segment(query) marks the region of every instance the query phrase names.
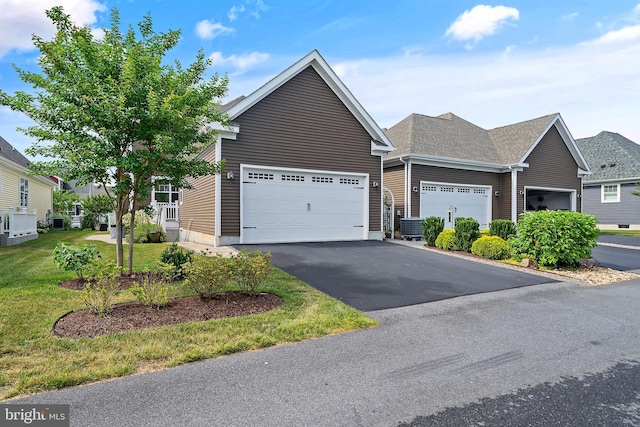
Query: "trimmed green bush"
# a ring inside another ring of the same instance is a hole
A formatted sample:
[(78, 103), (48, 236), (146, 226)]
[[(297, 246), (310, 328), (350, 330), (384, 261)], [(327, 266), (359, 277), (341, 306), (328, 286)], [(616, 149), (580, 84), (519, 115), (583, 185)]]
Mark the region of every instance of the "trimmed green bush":
[(455, 245), (458, 250), (470, 252), (473, 242), (480, 237), (479, 224), (476, 219), (460, 217), (455, 219)]
[(498, 236), (505, 240), (505, 241), (512, 237), (516, 236), (516, 226), (511, 220), (498, 219), (490, 222), (489, 227), (489, 235), (494, 236)]
[(251, 294), (255, 294), (257, 289), (264, 281), (271, 271), (271, 253), (262, 253), (260, 250), (250, 251), (244, 249), (239, 253), (231, 257), (231, 268), (232, 278), (237, 284), (242, 292)]
[(185, 286), (193, 290), (202, 299), (210, 299), (216, 296), (216, 294), (228, 291), (232, 289), (232, 284), (231, 279), (233, 275), (232, 270), (232, 259), (223, 257), (220, 253), (209, 257), (205, 252), (201, 255), (194, 256), (187, 269), (187, 278), (184, 283)]
[(63, 242), (58, 242), (53, 251), (53, 255), (56, 266), (66, 271), (74, 271), (80, 280), (84, 278), (84, 271), (89, 268), (91, 264), (97, 260), (100, 256), (97, 246), (93, 244), (85, 244), (81, 247), (73, 246)]
[(168, 284), (173, 278), (174, 266), (167, 263), (157, 262), (153, 270), (143, 273), (141, 282), (136, 281), (129, 290), (136, 297), (138, 301), (147, 306), (154, 308), (159, 309), (167, 305), (169, 301), (169, 289)]
[(435, 246), (435, 242), (439, 234), (443, 231), (444, 227), (444, 218), (435, 216), (427, 217), (422, 219), (422, 231), (424, 239), (426, 244), (430, 246)]
[(591, 249), (596, 246), (596, 239), (599, 234), (595, 216), (576, 212), (564, 211), (531, 211), (521, 215), (517, 226), (518, 236), (511, 240), (512, 249), (516, 258), (521, 258), (525, 254), (535, 260), (541, 266), (556, 266), (560, 265), (575, 266), (579, 265), (583, 259), (591, 258)]
[(188, 251), (183, 249), (175, 243), (174, 243), (162, 252), (160, 259), (162, 263), (173, 265), (173, 277), (176, 279), (181, 279), (186, 275), (184, 270), (186, 266), (192, 259), (192, 251)]
[(435, 244), (436, 247), (441, 249), (448, 250), (456, 250), (455, 241), (455, 230), (451, 229), (445, 229), (440, 233), (436, 239)]
[(486, 258), (500, 260), (506, 259), (510, 257), (510, 247), (509, 243), (499, 236), (481, 236), (480, 238), (473, 242), (471, 249), (472, 254)]

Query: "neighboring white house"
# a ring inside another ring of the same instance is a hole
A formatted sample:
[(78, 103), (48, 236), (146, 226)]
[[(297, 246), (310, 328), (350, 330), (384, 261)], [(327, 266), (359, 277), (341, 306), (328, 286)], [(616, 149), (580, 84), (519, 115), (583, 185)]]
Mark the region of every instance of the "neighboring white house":
[(28, 168), (30, 161), (0, 136), (0, 246), (12, 245), (37, 238), (37, 221), (45, 223), (52, 210), (54, 184), (48, 177), (30, 175)]

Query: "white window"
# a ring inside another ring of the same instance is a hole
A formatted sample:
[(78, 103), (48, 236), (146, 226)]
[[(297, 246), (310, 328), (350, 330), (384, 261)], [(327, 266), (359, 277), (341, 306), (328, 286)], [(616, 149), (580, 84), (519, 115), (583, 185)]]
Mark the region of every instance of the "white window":
[(620, 184), (608, 184), (601, 186), (601, 203), (613, 203), (620, 202)]
[(154, 200), (159, 203), (164, 203), (175, 202), (179, 200), (179, 189), (169, 184), (156, 184), (154, 194)]
[(25, 208), (29, 207), (28, 206), (28, 191), (29, 193), (28, 184), (29, 184), (27, 179), (21, 177), (20, 180), (20, 207)]

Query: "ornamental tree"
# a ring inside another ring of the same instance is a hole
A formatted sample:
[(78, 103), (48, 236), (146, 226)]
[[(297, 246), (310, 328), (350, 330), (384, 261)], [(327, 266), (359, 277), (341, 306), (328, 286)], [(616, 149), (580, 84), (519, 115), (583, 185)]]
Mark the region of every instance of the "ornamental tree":
[[(36, 124), (21, 131), (37, 141), (26, 152), (49, 160), (32, 162), (31, 168), (35, 173), (60, 176), (69, 181), (75, 180), (79, 185), (100, 182), (114, 201), (117, 230), (117, 265), (123, 266), (122, 218), (130, 209), (133, 226), (136, 205), (143, 200), (151, 189), (152, 177), (161, 176), (175, 187), (190, 188), (186, 179), (222, 172), (223, 162), (211, 163), (196, 157), (200, 151), (216, 141), (216, 132), (208, 123), (228, 125), (228, 118), (218, 107), (227, 90), (228, 78), (216, 74), (205, 80), (204, 74), (211, 64), (200, 50), (194, 62), (185, 69), (177, 60), (173, 65), (162, 63), (165, 55), (180, 42), (180, 31), (154, 33), (151, 16), (146, 15), (138, 25), (138, 32), (132, 26), (123, 34), (120, 30), (119, 12), (114, 8), (111, 13), (111, 25), (102, 38), (96, 37), (88, 26), (77, 27), (59, 6), (45, 12), (58, 29), (53, 39), (48, 42), (34, 34), (32, 41), (41, 54), (37, 60), (42, 73), (26, 71), (14, 66), (22, 80), (35, 88), (32, 93), (18, 91), (13, 96), (0, 91), (0, 103), (29, 116)], [(133, 245), (129, 245), (129, 272), (133, 269)]]

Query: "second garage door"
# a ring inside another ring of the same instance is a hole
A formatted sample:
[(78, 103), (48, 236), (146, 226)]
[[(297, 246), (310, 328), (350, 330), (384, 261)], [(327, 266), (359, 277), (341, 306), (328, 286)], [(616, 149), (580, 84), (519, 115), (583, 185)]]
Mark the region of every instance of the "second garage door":
[(242, 243), (306, 242), (315, 241), (358, 240), (366, 239), (368, 231), (367, 199), (367, 176), (326, 171), (315, 171), (252, 167), (244, 166), (242, 173), (243, 177), (241, 195), (241, 213)]
[(491, 186), (485, 186), (450, 184), (431, 182), (421, 182), (420, 205), (420, 217), (437, 216), (441, 217), (445, 219), (445, 228), (454, 228), (456, 217), (472, 217), (478, 221), (481, 229), (488, 229), (491, 216), (491, 206), (490, 202)]

